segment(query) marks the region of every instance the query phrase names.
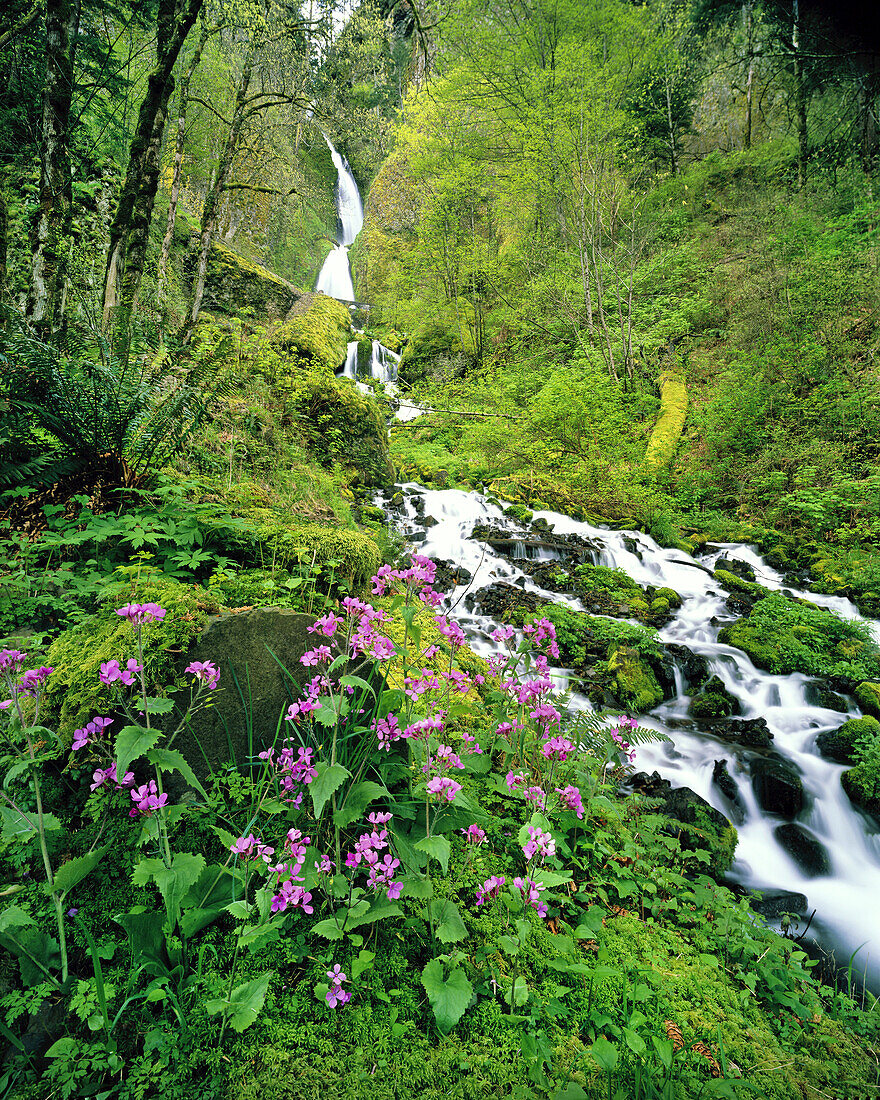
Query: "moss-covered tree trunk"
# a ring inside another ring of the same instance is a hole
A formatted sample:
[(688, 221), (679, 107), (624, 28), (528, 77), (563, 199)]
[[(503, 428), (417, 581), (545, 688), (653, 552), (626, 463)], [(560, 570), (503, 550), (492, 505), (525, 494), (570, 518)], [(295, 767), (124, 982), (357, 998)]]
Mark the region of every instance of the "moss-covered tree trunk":
[(200, 62), (202, 53), (210, 33), (207, 23), (203, 23), (198, 45), (179, 83), (177, 129), (168, 215), (158, 263), (157, 276), (157, 301), (162, 302), (164, 298), (167, 284), (167, 267), (174, 233), (181, 181), (190, 83)]
[(214, 180), (206, 195), (201, 221), (199, 250), (193, 282), (190, 308), (181, 335), (183, 344), (189, 343), (198, 320), (204, 295), (205, 283), (209, 258), (220, 211), (220, 206), (238, 149), (244, 123), (252, 112), (247, 109), (249, 89), (253, 72), (256, 52), (256, 45), (252, 43), (247, 54), (238, 85), (230, 127)]
[(117, 350), (123, 359), (127, 357), (129, 326), (144, 269), (151, 219), (159, 182), (161, 142), (168, 111), (168, 104), (174, 88), (173, 68), (185, 39), (203, 6), (204, 0), (160, 0), (157, 21), (156, 65), (148, 76), (147, 87), (130, 147), (128, 167), (119, 202), (111, 227), (105, 275), (103, 313), (105, 326), (115, 325), (117, 333)]
[(0, 305), (5, 300), (6, 294), (7, 272), (7, 251), (8, 229), (8, 218), (6, 204), (2, 192), (0, 192)]
[(32, 260), (26, 312), (34, 328), (43, 339), (49, 339), (60, 328), (66, 267), (64, 252), (71, 225), (72, 211), (72, 187), (69, 134), (76, 36), (81, 0), (47, 0), (45, 17), (46, 43), (40, 146), (41, 163), (38, 207), (31, 226)]
[(804, 187), (808, 170), (809, 144), (807, 113), (807, 98), (800, 41), (801, 24), (800, 17), (799, 0), (793, 0), (792, 15), (792, 45), (796, 125), (798, 142), (798, 187)]

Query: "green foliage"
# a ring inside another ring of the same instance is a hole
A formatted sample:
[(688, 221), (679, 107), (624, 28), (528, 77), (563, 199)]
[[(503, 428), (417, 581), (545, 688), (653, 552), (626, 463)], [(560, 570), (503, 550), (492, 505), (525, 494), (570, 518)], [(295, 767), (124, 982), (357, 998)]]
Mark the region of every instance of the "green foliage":
[(843, 619), (829, 611), (800, 602), (796, 602), (774, 592), (754, 605), (748, 616), (723, 629), (720, 636), (722, 640), (745, 651), (757, 666), (777, 674), (783, 674), (797, 671), (813, 675), (833, 676), (855, 682), (869, 678), (880, 668), (880, 651), (866, 624), (856, 621)]

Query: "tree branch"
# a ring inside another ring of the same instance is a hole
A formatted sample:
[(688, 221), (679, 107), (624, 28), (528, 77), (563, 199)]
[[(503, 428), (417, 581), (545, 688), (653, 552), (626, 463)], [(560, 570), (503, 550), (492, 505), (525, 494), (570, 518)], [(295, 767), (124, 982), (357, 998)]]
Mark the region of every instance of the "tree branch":
[(38, 0), (31, 12), (20, 20), (18, 24), (0, 36), (0, 49), (2, 49), (8, 42), (26, 29), (35, 19), (40, 11), (41, 5)]

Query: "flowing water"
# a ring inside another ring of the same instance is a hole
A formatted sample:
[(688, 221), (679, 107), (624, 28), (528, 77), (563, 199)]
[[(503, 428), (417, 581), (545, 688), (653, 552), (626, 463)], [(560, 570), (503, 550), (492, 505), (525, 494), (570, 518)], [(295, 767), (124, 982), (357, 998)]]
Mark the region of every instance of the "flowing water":
[[(360, 192), (347, 160), (336, 150), (329, 138), (324, 134), (337, 174), (336, 196), (338, 219), (337, 245), (327, 256), (317, 280), (315, 289), (350, 305), (356, 304), (348, 251), (362, 229), (364, 218)], [(372, 340), (371, 353), (368, 361), (362, 361), (359, 342), (355, 339), (348, 344), (346, 361), (339, 370), (339, 376), (351, 379), (366, 393), (370, 389), (358, 379), (367, 376), (382, 384), (387, 395), (396, 400), (398, 392), (397, 381), (400, 356), (376, 340)], [(413, 419), (425, 411), (420, 407), (403, 401), (399, 405), (396, 415), (402, 421)]]
[[(739, 842), (730, 878), (744, 887), (775, 893), (789, 891), (806, 894), (810, 911), (817, 910), (809, 934), (843, 964), (859, 948), (854, 968), (876, 990), (880, 985), (880, 838), (875, 827), (851, 807), (839, 781), (844, 768), (820, 757), (815, 746), (817, 735), (860, 713), (851, 702), (837, 695), (816, 705), (818, 682), (802, 675), (775, 676), (756, 668), (744, 653), (717, 640), (720, 628), (737, 617), (727, 609), (724, 591), (711, 573), (719, 557), (737, 559), (753, 567), (758, 581), (770, 589), (784, 589), (782, 578), (750, 547), (738, 544), (716, 545), (698, 560), (679, 550), (662, 548), (644, 533), (601, 529), (548, 510), (534, 515), (552, 525), (556, 534), (577, 534), (594, 545), (593, 563), (620, 568), (639, 583), (673, 588), (682, 596), (682, 607), (660, 632), (661, 642), (682, 644), (708, 661), (709, 669), (740, 702), (742, 719), (763, 717), (773, 735), (773, 750), (798, 770), (804, 783), (805, 807), (795, 820), (826, 851), (831, 873), (810, 876), (779, 844), (774, 831), (787, 819), (762, 811), (750, 780), (756, 759), (762, 755), (706, 733), (687, 714), (689, 699), (680, 662), (675, 659), (675, 696), (640, 719), (640, 724), (668, 734), (672, 742), (640, 746), (635, 766), (648, 772), (657, 770), (675, 786), (688, 786), (727, 816), (737, 819)], [(466, 568), (473, 579), (449, 592), (443, 602), (465, 629), (471, 647), (486, 656), (497, 649), (489, 636), (497, 624), (465, 597), (500, 580), (577, 609), (584, 609), (576, 599), (542, 590), (516, 563), (526, 558), (553, 558), (553, 551), (536, 546), (536, 534), (505, 515), (500, 507), (478, 492), (430, 489), (407, 483), (402, 510), (388, 512), (394, 524), (421, 553)], [(489, 524), (530, 545), (515, 543), (510, 557), (502, 557), (485, 543), (470, 537), (475, 524)], [(784, 588), (849, 618), (859, 618), (857, 609), (848, 600)], [(738, 791), (738, 807), (730, 803), (712, 779), (717, 760), (725, 760)], [(591, 708), (588, 699), (574, 691), (572, 707)], [(558, 669), (558, 682), (565, 686), (569, 676)]]
[[(656, 770), (674, 786), (687, 786), (737, 823), (739, 841), (731, 878), (745, 887), (775, 893), (786, 891), (803, 894), (816, 912), (809, 935), (843, 962), (858, 950), (854, 968), (874, 990), (880, 990), (880, 841), (876, 826), (852, 808), (839, 782), (844, 768), (821, 758), (816, 749), (816, 737), (860, 712), (846, 698), (817, 692), (817, 683), (802, 675), (776, 676), (757, 669), (743, 652), (717, 641), (721, 627), (735, 618), (726, 605), (726, 594), (711, 573), (719, 557), (735, 558), (753, 568), (757, 581), (769, 589), (783, 589), (783, 579), (749, 545), (719, 544), (697, 560), (682, 551), (665, 549), (642, 533), (605, 530), (550, 511), (534, 513), (552, 525), (556, 534), (575, 534), (593, 544), (593, 563), (618, 568), (643, 585), (672, 587), (683, 598), (682, 606), (660, 633), (662, 643), (683, 645), (707, 661), (710, 670), (739, 701), (742, 719), (763, 718), (773, 736), (773, 752), (800, 773), (805, 793), (804, 809), (796, 816), (797, 825), (827, 854), (828, 873), (811, 875), (779, 844), (776, 831), (785, 819), (762, 811), (751, 780), (760, 754), (703, 731), (689, 716), (682, 664), (673, 657), (675, 696), (641, 718), (641, 724), (667, 734), (671, 740), (639, 747), (636, 766), (648, 772)], [(444, 599), (445, 608), (454, 612), (475, 651), (487, 655), (496, 649), (489, 636), (497, 623), (477, 610), (469, 595), (500, 580), (582, 611), (577, 599), (542, 590), (516, 562), (560, 556), (480, 493), (429, 489), (413, 484), (404, 486), (404, 510), (390, 514), (395, 525), (423, 554), (464, 567), (473, 576), (467, 585), (457, 585)], [(338, 242), (323, 266), (315, 288), (351, 305), (356, 301), (347, 251), (364, 225), (360, 192), (347, 162), (326, 139), (337, 170)], [(374, 340), (367, 357), (365, 345), (352, 339), (339, 373), (367, 389), (359, 379), (368, 376), (383, 384), (388, 395), (395, 396), (399, 356)], [(510, 560), (470, 536), (477, 523), (490, 524), (510, 534), (513, 541)], [(859, 618), (857, 608), (845, 599), (786, 589), (846, 618)], [(738, 793), (730, 802), (713, 779), (716, 761), (725, 761)], [(424, 409), (403, 402), (396, 415), (403, 420), (418, 416)], [(570, 695), (573, 708), (590, 708), (589, 700), (575, 691)], [(561, 668), (554, 673), (561, 688), (569, 684), (569, 674)], [(880, 640), (880, 623), (871, 627)]]

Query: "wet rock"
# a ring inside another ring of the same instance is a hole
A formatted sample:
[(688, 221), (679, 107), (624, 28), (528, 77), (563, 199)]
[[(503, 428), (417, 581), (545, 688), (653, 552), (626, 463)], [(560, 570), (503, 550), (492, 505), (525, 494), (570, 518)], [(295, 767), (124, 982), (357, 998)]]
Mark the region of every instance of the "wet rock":
[(497, 582), (465, 596), (465, 606), (470, 611), (477, 610), (500, 621), (508, 621), (516, 610), (536, 611), (545, 602), (533, 593), (524, 592), (520, 587), (504, 582)]
[(388, 502), (388, 508), (392, 510), (402, 510), (404, 506), (404, 494), (400, 491), (396, 491), (391, 496)]
[(715, 563), (715, 570), (722, 570), (753, 583), (757, 580), (753, 568), (747, 563), (738, 559), (721, 557)]
[(865, 764), (861, 764), (844, 772), (841, 776), (841, 782), (844, 790), (850, 800), (854, 805), (880, 822), (880, 791), (876, 777)]
[(729, 773), (726, 759), (714, 761), (713, 774), (713, 782), (728, 801), (731, 808), (731, 820), (738, 825), (742, 824), (745, 819), (745, 808), (736, 781)]
[(433, 588), (445, 593), (457, 585), (470, 583), (473, 575), (466, 568), (451, 561), (442, 559), (433, 559), (437, 567)]
[(829, 857), (821, 843), (799, 824), (791, 823), (775, 827), (774, 836), (780, 845), (798, 865), (804, 874), (811, 878), (829, 874), (831, 869)]
[(634, 773), (629, 780), (629, 784), (633, 789), (650, 797), (664, 797), (672, 788), (672, 784), (656, 771), (650, 774), (643, 772)]
[(773, 736), (764, 718), (749, 719), (741, 719), (731, 718), (705, 723), (705, 729), (717, 738), (748, 748), (759, 749), (770, 749), (772, 742)]
[(750, 903), (752, 909), (769, 920), (775, 920), (787, 913), (805, 914), (808, 907), (808, 900), (805, 894), (791, 891), (766, 891), (761, 897), (752, 899)]
[(664, 796), (664, 813), (685, 824), (696, 825), (700, 814), (719, 828), (724, 829), (730, 827), (730, 821), (719, 811), (713, 807), (704, 799), (688, 787), (673, 787)]
[(646, 713), (661, 703), (665, 695), (649, 663), (639, 656), (638, 652), (630, 646), (620, 645), (613, 650), (608, 659), (608, 671), (613, 674), (615, 682), (614, 691), (624, 705), (635, 713)]
[(860, 708), (867, 714), (880, 719), (880, 683), (868, 682), (859, 683), (853, 693)]
[(794, 818), (804, 808), (804, 789), (801, 777), (792, 765), (778, 757), (757, 757), (752, 762), (752, 786), (760, 807), (767, 812), (790, 818)]
[(699, 695), (695, 696), (689, 704), (688, 713), (697, 720), (710, 720), (738, 715), (742, 712), (739, 700), (727, 690), (719, 677), (714, 675), (706, 682)]
[(828, 687), (828, 685), (820, 681), (808, 681), (804, 686), (805, 701), (808, 705), (847, 713), (847, 703), (844, 696)]
[(438, 520), (431, 516), (425, 516), (422, 521), (423, 527), (429, 528), (438, 525)]
[(842, 764), (855, 764), (855, 752), (857, 743), (864, 738), (880, 736), (880, 722), (869, 716), (846, 721), (835, 730), (827, 730), (819, 734), (816, 743), (817, 750), (826, 758)]
[(682, 673), (683, 683), (686, 692), (691, 692), (695, 689), (700, 687), (708, 680), (710, 675), (706, 658), (695, 653), (686, 646), (676, 643), (672, 643), (665, 646), (667, 652), (678, 666)]

